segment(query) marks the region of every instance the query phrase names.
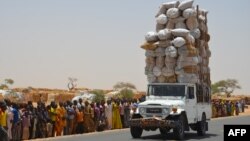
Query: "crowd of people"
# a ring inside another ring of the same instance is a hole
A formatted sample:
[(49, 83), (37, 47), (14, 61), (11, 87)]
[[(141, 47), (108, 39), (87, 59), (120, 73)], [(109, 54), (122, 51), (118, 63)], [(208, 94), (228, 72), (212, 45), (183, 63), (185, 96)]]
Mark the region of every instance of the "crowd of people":
[(0, 138), (6, 135), (7, 140), (15, 141), (58, 136), (77, 134), (87, 133), (91, 132), (107, 130), (115, 129), (119, 129), (128, 127), (128, 123), (130, 116), (130, 111), (136, 109), (137, 104), (137, 100), (113, 99), (105, 101), (98, 102), (94, 102), (84, 101), (81, 99), (72, 101), (61, 102), (57, 103), (53, 101), (47, 105), (43, 102), (39, 102), (35, 104), (30, 101), (24, 104), (20, 104), (14, 103), (7, 99), (0, 102), (0, 125), (1, 129), (0, 134)]
[(218, 117), (233, 116), (235, 115), (238, 116), (240, 112), (244, 112), (245, 107), (245, 103), (244, 100), (234, 101), (218, 99), (214, 99), (213, 101), (212, 99), (212, 117), (214, 118)]
[[(115, 99), (111, 99), (106, 101), (96, 102), (83, 101), (82, 99), (72, 101), (61, 102), (57, 103), (53, 100), (50, 104), (46, 104), (42, 102), (35, 103), (35, 104), (30, 101), (26, 103), (22, 104), (14, 103), (7, 99), (0, 101), (0, 139), (8, 141), (16, 141), (32, 139), (76, 134), (80, 134), (98, 131), (126, 128), (129, 126), (128, 123), (131, 113), (130, 115), (131, 110), (135, 110), (138, 104), (138, 100)], [(214, 100), (212, 102), (212, 118), (239, 115), (240, 112), (244, 112), (245, 105), (244, 101)]]

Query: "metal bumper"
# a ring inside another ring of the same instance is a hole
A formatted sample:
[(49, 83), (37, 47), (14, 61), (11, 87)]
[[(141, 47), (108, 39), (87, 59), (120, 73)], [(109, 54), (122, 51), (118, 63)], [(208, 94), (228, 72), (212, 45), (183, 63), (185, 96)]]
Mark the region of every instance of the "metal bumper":
[(130, 126), (139, 127), (143, 127), (141, 128), (147, 127), (151, 127), (164, 128), (166, 127), (173, 128), (178, 124), (174, 123), (177, 121), (171, 120), (164, 120), (157, 118), (139, 118), (135, 119), (131, 119), (129, 122)]

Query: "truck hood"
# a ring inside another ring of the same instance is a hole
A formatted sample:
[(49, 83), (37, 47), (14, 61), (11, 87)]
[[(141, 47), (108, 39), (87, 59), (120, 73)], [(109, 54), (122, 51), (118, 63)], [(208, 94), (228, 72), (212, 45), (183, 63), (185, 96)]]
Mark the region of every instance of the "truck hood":
[(184, 101), (182, 100), (173, 100), (159, 99), (154, 99), (150, 100), (147, 100), (139, 104), (139, 106), (146, 106), (150, 105), (161, 106), (179, 106), (177, 107), (181, 106), (181, 108), (184, 104)]

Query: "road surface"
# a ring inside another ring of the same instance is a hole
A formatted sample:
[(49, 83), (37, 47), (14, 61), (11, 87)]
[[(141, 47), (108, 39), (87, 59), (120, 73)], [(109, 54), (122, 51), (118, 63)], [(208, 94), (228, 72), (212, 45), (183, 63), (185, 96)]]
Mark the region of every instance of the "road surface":
[[(138, 139), (133, 139), (130, 134), (130, 130), (128, 129), (122, 129), (120, 130), (113, 130), (101, 132), (96, 132), (87, 134), (75, 135), (68, 136), (58, 137), (43, 139), (39, 139), (39, 140), (60, 141), (160, 141), (158, 140), (169, 141), (174, 140), (173, 135), (172, 133), (168, 133), (167, 136), (161, 136), (159, 130), (147, 132), (148, 131), (143, 131), (142, 138)], [(212, 119), (209, 123), (209, 130), (206, 135), (202, 137), (198, 136), (197, 135), (195, 131), (186, 132), (185, 140), (192, 141), (202, 140), (203, 141), (223, 141), (223, 130), (224, 124), (250, 124), (250, 115), (246, 115), (244, 116), (219, 118), (217, 119)]]

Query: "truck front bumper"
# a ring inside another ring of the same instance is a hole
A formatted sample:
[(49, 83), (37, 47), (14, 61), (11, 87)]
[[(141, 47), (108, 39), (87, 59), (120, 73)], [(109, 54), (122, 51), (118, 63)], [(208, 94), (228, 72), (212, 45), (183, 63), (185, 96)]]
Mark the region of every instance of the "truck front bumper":
[(129, 123), (131, 125), (129, 126), (137, 127), (141, 127), (143, 128), (148, 127), (166, 128), (165, 127), (173, 128), (177, 125), (176, 122), (177, 121), (171, 120), (164, 120), (157, 118), (137, 118), (135, 119), (131, 119)]

